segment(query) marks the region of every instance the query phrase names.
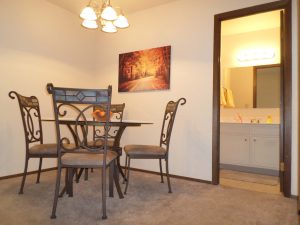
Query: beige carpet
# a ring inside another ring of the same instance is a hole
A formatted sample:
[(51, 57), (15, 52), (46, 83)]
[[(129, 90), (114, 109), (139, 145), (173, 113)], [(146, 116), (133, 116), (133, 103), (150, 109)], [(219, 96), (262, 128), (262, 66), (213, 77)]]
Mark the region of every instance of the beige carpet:
[(279, 177), (273, 176), (263, 175), (251, 173), (242, 172), (230, 170), (221, 169), (220, 172), (220, 176), (221, 178), (230, 179), (248, 182), (255, 183), (263, 184), (268, 185), (275, 186), (279, 184)]
[(156, 175), (132, 172), (131, 181), (127, 194), (124, 199), (108, 198), (107, 206), (108, 210), (108, 220), (101, 220), (100, 171), (95, 171), (88, 181), (82, 181), (74, 186), (74, 198), (65, 197), (59, 200), (58, 205), (57, 219), (51, 221), (50, 216), (53, 198), (55, 175), (54, 171), (42, 174), (40, 185), (35, 183), (35, 175), (29, 176), (24, 191), (24, 195), (17, 195), (21, 178), (16, 178), (0, 181), (0, 225), (94, 225), (98, 224), (109, 225), (293, 225), (297, 225), (296, 200), (285, 198), (281, 196), (206, 184), (176, 179), (171, 179), (173, 190), (172, 194), (167, 194), (167, 185), (159, 183), (160, 177)]

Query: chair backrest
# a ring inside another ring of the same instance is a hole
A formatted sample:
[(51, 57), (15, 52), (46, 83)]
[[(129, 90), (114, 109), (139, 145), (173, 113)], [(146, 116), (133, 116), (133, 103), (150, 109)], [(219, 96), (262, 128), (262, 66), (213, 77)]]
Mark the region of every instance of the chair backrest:
[[(121, 122), (123, 118), (123, 114), (125, 106), (125, 103), (121, 104), (111, 104), (110, 110), (111, 114), (110, 116), (110, 120), (115, 121), (119, 121)], [(104, 134), (105, 134), (105, 131), (103, 127), (95, 126), (94, 127), (93, 134), (94, 140), (101, 139), (102, 139)], [(114, 140), (116, 136), (119, 129), (119, 127), (113, 127), (109, 126), (107, 131), (108, 133), (108, 139), (110, 139)], [(98, 110), (98, 109), (106, 111), (104, 110), (106, 110), (104, 105), (96, 105), (94, 108), (94, 110)]]
[[(89, 135), (89, 131), (95, 124), (92, 118), (92, 114), (93, 110), (96, 105), (105, 105), (106, 113), (106, 118), (103, 122), (105, 127), (109, 127), (109, 114), (111, 102), (111, 95), (112, 89), (110, 85), (107, 89), (86, 89), (72, 88), (54, 87), (53, 84), (47, 84), (48, 93), (52, 95), (56, 125), (58, 149), (58, 155), (60, 159), (62, 148), (64, 152), (82, 152), (82, 148), (88, 150), (87, 152), (100, 152), (106, 155), (107, 145), (107, 131), (104, 136), (104, 147), (99, 148), (88, 146), (88, 138), (92, 136)], [(62, 136), (61, 128), (67, 124), (76, 144), (69, 147), (71, 142), (69, 137), (65, 136)]]
[(186, 103), (186, 99), (185, 98), (181, 98), (177, 101), (169, 101), (166, 106), (161, 133), (160, 140), (160, 146), (165, 147), (167, 150), (167, 154), (169, 150), (169, 145), (171, 137), (173, 127), (177, 110), (177, 109), (179, 105), (183, 105)]
[(14, 98), (17, 97), (19, 105), (20, 112), (21, 114), (24, 132), (26, 145), (26, 150), (28, 151), (30, 143), (43, 143), (43, 135), (41, 121), (40, 109), (38, 100), (35, 96), (25, 97), (14, 91), (10, 91), (8, 96), (12, 99), (16, 99)]

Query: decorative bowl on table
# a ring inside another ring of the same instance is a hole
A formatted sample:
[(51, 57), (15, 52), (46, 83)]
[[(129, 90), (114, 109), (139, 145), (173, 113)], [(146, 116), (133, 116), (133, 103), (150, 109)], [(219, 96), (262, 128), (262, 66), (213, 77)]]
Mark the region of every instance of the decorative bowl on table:
[[(103, 110), (98, 109), (94, 111), (93, 111), (92, 115), (95, 120), (98, 121), (106, 121), (106, 112)], [(109, 121), (112, 116), (113, 114), (110, 110), (110, 114), (109, 119)]]

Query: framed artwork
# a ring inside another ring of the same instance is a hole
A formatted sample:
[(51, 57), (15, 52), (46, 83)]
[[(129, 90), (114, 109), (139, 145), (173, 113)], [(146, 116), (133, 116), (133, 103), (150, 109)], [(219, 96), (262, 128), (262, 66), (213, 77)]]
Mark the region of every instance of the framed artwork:
[(140, 91), (157, 90), (161, 90), (170, 89), (170, 64), (171, 46), (165, 46), (161, 47), (138, 51), (131, 52), (127, 53), (119, 54), (119, 73), (118, 92), (131, 92)]

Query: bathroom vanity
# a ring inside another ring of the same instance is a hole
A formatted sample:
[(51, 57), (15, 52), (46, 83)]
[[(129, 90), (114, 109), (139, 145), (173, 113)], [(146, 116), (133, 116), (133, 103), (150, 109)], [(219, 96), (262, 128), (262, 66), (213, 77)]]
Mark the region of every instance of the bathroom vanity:
[(220, 158), (221, 168), (232, 169), (236, 169), (247, 172), (256, 172), (264, 174), (275, 175), (279, 175), (280, 133), (280, 124), (262, 124), (240, 123), (221, 123), (220, 130)]

